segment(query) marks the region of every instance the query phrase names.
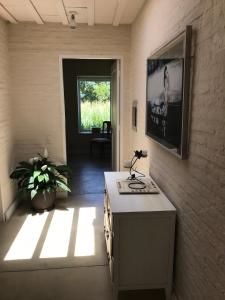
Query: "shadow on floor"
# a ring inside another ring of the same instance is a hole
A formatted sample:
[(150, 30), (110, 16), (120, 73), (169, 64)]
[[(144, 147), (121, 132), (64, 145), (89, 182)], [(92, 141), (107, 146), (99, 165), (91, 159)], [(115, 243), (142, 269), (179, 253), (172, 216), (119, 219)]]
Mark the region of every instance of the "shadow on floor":
[[(0, 254), (0, 272), (15, 271), (27, 271), (47, 269), (54, 269), (78, 267), (103, 266), (108, 265), (103, 230), (103, 195), (96, 194), (92, 195), (77, 195), (75, 198), (71, 197), (67, 199), (58, 199), (55, 207), (52, 211), (41, 213), (35, 213), (26, 205), (20, 205), (10, 222), (0, 225), (0, 239), (1, 243)], [(5, 260), (6, 255), (10, 256)], [(26, 243), (26, 248), (23, 247)]]

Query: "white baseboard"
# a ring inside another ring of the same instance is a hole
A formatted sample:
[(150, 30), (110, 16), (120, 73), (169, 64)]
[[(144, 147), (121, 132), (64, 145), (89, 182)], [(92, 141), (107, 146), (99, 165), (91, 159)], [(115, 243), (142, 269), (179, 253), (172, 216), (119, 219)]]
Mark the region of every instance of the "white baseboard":
[[(3, 219), (4, 222), (6, 222), (10, 219), (17, 207), (20, 201), (17, 197), (11, 204), (7, 210), (4, 214)], [(57, 198), (62, 199), (66, 199), (68, 196), (68, 192), (61, 191), (57, 191)]]
[(6, 222), (10, 219), (17, 207), (19, 203), (20, 202), (18, 198), (16, 198), (11, 204), (7, 210), (4, 214), (4, 221)]

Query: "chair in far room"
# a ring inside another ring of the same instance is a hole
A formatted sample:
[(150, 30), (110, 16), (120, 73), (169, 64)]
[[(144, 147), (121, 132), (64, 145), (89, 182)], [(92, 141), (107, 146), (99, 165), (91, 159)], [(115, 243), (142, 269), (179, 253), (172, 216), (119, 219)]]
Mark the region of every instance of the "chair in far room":
[(93, 134), (97, 134), (97, 137), (93, 138), (90, 142), (90, 153), (92, 156), (94, 147), (97, 147), (99, 150), (100, 156), (103, 157), (105, 156), (106, 152), (107, 149), (111, 147), (111, 121), (103, 121), (102, 128), (102, 129), (99, 134), (96, 130), (96, 128), (92, 128), (92, 132)]

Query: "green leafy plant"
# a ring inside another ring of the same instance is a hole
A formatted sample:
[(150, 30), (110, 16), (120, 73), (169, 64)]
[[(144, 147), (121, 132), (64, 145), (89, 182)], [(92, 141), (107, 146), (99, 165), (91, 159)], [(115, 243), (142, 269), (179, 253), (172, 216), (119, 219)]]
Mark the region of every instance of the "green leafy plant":
[(26, 193), (30, 194), (31, 200), (39, 193), (52, 192), (58, 189), (70, 192), (70, 189), (67, 184), (67, 177), (70, 172), (69, 166), (65, 165), (57, 165), (49, 160), (46, 153), (44, 155), (38, 154), (38, 157), (31, 158), (29, 161), (23, 161), (19, 162), (19, 164), (11, 174), (10, 177), (12, 179), (17, 180), (18, 188), (19, 192)]
[(79, 124), (81, 132), (86, 132), (91, 131), (92, 127), (102, 127), (103, 121), (110, 121), (110, 81), (88, 80), (84, 79), (84, 80), (79, 79), (79, 83), (80, 103), (80, 124)]
[(109, 121), (110, 119), (110, 103), (109, 101), (105, 102), (100, 102), (94, 101), (92, 102), (88, 101), (84, 101), (86, 102), (81, 102), (80, 106), (81, 120), (81, 130), (84, 131), (91, 131), (92, 126), (93, 127), (100, 127), (101, 129), (103, 121)]
[(80, 98), (83, 102), (87, 101), (92, 102), (92, 101), (105, 102), (110, 101), (110, 81), (93, 81), (83, 80), (79, 80), (80, 94)]

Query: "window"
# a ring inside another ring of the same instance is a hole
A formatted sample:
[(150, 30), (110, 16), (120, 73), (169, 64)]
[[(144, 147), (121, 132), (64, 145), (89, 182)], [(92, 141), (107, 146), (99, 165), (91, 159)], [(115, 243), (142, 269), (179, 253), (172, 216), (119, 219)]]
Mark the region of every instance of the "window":
[(87, 132), (91, 132), (93, 127), (97, 127), (102, 128), (103, 121), (110, 121), (110, 102), (111, 92), (110, 77), (79, 77), (77, 82), (78, 84), (78, 111), (79, 115), (78, 119), (79, 125), (78, 123), (79, 132), (83, 133)]

